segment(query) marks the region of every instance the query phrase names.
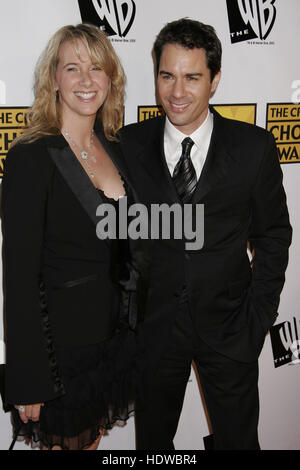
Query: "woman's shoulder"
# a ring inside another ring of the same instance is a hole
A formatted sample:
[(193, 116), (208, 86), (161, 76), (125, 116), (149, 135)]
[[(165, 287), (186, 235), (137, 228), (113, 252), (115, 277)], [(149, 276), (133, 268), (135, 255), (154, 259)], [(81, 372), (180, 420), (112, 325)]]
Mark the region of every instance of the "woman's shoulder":
[(31, 142), (22, 141), (22, 140), (13, 145), (8, 152), (4, 164), (4, 175), (6, 171), (21, 170), (25, 172), (24, 177), (30, 172), (39, 172), (47, 173), (52, 171), (54, 167), (54, 164), (47, 150), (49, 139), (48, 135), (47, 137), (43, 137)]
[(31, 155), (33, 159), (36, 155), (40, 155), (42, 151), (43, 152), (47, 153), (47, 148), (52, 147), (62, 148), (66, 145), (66, 141), (62, 135), (46, 135), (48, 136), (43, 136), (36, 139), (32, 141), (27, 141), (22, 139), (17, 141), (16, 144), (11, 147), (7, 155)]

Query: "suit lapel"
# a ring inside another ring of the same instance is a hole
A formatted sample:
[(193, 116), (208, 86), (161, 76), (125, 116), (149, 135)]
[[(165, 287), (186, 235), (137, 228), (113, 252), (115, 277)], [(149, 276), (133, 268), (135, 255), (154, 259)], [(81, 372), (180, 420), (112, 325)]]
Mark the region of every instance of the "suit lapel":
[[(99, 217), (96, 216), (97, 207), (101, 204), (106, 202), (102, 197), (100, 193), (96, 190), (87, 174), (78, 160), (62, 136), (50, 137), (50, 142), (48, 147), (48, 151), (56, 166), (82, 207), (94, 224), (96, 226), (99, 221)], [(108, 239), (104, 240), (109, 243)]]
[[(164, 153), (164, 137), (165, 117), (150, 119), (147, 138), (142, 142), (135, 141), (133, 147), (127, 146), (125, 152), (133, 152), (136, 156), (137, 160), (141, 163), (153, 182), (153, 187), (157, 189), (157, 193), (161, 195), (159, 199), (164, 195), (163, 201), (170, 204), (180, 201), (168, 169)], [(233, 156), (227, 151), (227, 144), (228, 138), (224, 124), (227, 121), (211, 108), (210, 109), (214, 116), (214, 125), (210, 144), (207, 156), (202, 171), (192, 198), (191, 203), (198, 203), (214, 188), (220, 180), (226, 176), (235, 160)]]
[[(228, 172), (234, 162), (234, 158), (227, 152), (226, 145), (226, 133), (224, 127), (224, 119), (216, 112), (211, 108), (214, 115), (214, 125), (210, 144), (205, 163), (192, 198), (191, 203), (196, 203), (201, 201), (211, 189), (213, 189), (216, 185)], [(139, 159), (147, 172), (152, 178), (155, 185), (165, 196), (165, 201), (169, 203), (180, 202), (180, 201), (167, 166), (164, 151), (164, 136), (165, 118), (153, 119), (153, 132), (149, 132), (150, 138), (138, 151), (139, 155)]]
[(180, 202), (167, 165), (164, 152), (164, 136), (165, 118), (162, 118), (157, 121), (159, 127), (152, 133), (150, 130), (150, 138), (140, 150), (139, 153), (139, 159), (147, 172), (153, 180), (154, 186), (163, 192), (167, 201), (172, 203), (175, 201)]
[(207, 156), (191, 202), (194, 203), (200, 202), (207, 194), (210, 190), (214, 188), (219, 181), (227, 174), (234, 160), (233, 159), (226, 149), (226, 140), (223, 128), (223, 118), (213, 110), (214, 118), (214, 125), (210, 144)]
[(101, 127), (100, 129), (96, 130), (96, 134), (102, 145), (107, 154), (110, 158), (114, 164), (118, 171), (122, 180), (125, 180), (128, 185), (130, 185), (130, 182), (128, 178), (128, 170), (120, 149), (120, 145), (115, 142), (107, 140)]

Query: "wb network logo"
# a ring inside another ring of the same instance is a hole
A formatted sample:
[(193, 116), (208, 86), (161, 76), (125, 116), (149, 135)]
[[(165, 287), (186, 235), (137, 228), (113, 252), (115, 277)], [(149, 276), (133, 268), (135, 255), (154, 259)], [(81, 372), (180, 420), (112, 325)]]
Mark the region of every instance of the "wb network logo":
[(264, 40), (268, 37), (273, 27), (276, 17), (276, 9), (274, 5), (276, 0), (227, 0), (227, 6), (230, 29), (231, 42), (235, 43), (256, 38)]
[(288, 363), (292, 365), (299, 364), (300, 362), (300, 338), (298, 330), (300, 324), (294, 316), (293, 321), (286, 321), (277, 325), (273, 326), (270, 330), (271, 341), (274, 360), (274, 364), (275, 368), (279, 367)]
[(135, 2), (132, 0), (78, 0), (82, 21), (94, 24), (104, 31), (109, 36), (117, 35), (124, 38), (128, 33), (134, 21), (136, 10)]

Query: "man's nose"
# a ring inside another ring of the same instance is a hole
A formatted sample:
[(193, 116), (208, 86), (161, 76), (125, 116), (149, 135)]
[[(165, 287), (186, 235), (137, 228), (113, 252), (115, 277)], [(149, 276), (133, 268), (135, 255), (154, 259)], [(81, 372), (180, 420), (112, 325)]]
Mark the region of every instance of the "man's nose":
[(179, 98), (185, 95), (185, 90), (184, 83), (182, 79), (176, 79), (174, 82), (173, 86), (172, 93), (174, 97)]

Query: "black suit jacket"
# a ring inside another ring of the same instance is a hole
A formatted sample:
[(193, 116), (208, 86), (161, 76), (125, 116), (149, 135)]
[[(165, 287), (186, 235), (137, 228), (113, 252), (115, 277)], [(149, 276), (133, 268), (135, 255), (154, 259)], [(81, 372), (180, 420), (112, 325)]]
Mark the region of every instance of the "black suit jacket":
[[(120, 303), (114, 241), (99, 240), (96, 235), (96, 209), (104, 200), (94, 188), (89, 178), (62, 136), (49, 136), (30, 144), (18, 144), (11, 149), (6, 158), (2, 189), (3, 247), (4, 263), (6, 330), (6, 402), (23, 404), (43, 402), (64, 394), (64, 388), (59, 376), (55, 356), (55, 348), (97, 343), (112, 336), (118, 322)], [(115, 143), (108, 142), (101, 131), (98, 135), (103, 145), (126, 181), (126, 171)]]
[[(214, 126), (208, 154), (192, 200), (192, 204), (204, 204), (204, 246), (196, 251), (185, 251), (185, 240), (154, 240), (147, 245), (149, 265), (148, 274), (149, 289), (144, 324), (140, 330), (154, 363), (162, 353), (177, 311), (182, 290), (185, 285), (194, 325), (199, 336), (217, 351), (239, 361), (250, 362), (258, 357), (267, 331), (276, 319), (280, 295), (284, 282), (284, 275), (288, 260), (288, 248), (291, 242), (291, 229), (282, 181), (282, 173), (273, 136), (261, 128), (244, 123), (226, 119), (214, 112)], [(160, 117), (125, 127), (121, 133), (121, 145), (132, 182), (138, 195), (139, 201), (147, 205), (180, 202), (168, 170), (163, 149), (165, 117)], [(252, 269), (250, 264), (247, 249), (248, 240), (256, 253)]]

